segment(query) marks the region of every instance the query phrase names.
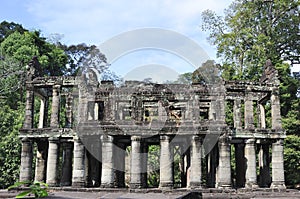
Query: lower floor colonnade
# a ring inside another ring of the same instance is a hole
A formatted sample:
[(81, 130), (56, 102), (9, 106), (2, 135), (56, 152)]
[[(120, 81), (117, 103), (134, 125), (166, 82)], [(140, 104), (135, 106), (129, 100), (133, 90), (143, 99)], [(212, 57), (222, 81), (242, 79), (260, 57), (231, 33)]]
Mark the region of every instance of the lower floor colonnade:
[[(206, 147), (205, 135), (193, 135), (177, 136), (165, 134), (151, 137), (144, 137), (139, 135), (125, 136), (104, 135), (92, 137), (93, 142), (89, 145), (90, 139), (74, 137), (70, 138), (55, 137), (43, 138), (34, 138), (26, 137), (22, 138), (22, 149), (20, 173), (20, 181), (41, 181), (53, 186), (91, 187), (114, 188), (126, 188), (137, 189), (151, 187), (149, 180), (154, 170), (158, 176), (157, 185), (160, 189), (184, 187), (189, 188), (275, 188), (284, 189), (283, 146), (283, 139), (256, 139), (252, 138), (238, 139), (231, 139), (223, 136), (219, 137), (215, 145), (211, 147)], [(149, 150), (151, 146), (156, 146), (157, 151), (156, 163), (160, 166), (153, 168), (150, 164), (151, 159)]]

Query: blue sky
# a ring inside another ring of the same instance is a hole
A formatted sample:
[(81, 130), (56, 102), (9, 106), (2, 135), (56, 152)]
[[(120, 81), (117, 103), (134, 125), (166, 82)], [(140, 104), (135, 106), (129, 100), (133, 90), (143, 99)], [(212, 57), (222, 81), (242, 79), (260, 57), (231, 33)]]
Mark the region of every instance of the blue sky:
[[(222, 15), (225, 8), (233, 1), (229, 0), (126, 0), (53, 0), (2, 0), (0, 8), (0, 20), (12, 21), (21, 24), (26, 28), (30, 30), (36, 29), (41, 30), (43, 35), (47, 37), (52, 34), (58, 34), (62, 36), (62, 42), (68, 44), (75, 44), (82, 43), (99, 45), (113, 37), (119, 34), (136, 29), (152, 27), (165, 29), (175, 31), (195, 41), (207, 54), (211, 59), (215, 59), (215, 48), (209, 44), (206, 39), (208, 35), (206, 32), (201, 31), (201, 12), (207, 9), (211, 9)], [(112, 70), (118, 74), (125, 76), (137, 67), (140, 72), (141, 66), (157, 64), (165, 66), (179, 73), (191, 71), (196, 68), (172, 53), (154, 49), (148, 50), (132, 52), (121, 57), (111, 65)], [(163, 67), (162, 77), (167, 77), (168, 75)], [(161, 72), (158, 68), (157, 73)]]

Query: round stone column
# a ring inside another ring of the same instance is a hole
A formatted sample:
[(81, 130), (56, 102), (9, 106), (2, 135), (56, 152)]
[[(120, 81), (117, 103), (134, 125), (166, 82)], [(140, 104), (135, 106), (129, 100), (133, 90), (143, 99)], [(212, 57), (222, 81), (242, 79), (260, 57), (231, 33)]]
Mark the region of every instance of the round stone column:
[(48, 148), (48, 141), (46, 140), (41, 140), (37, 141), (36, 161), (35, 174), (35, 179), (33, 180), (41, 182), (45, 182), (46, 176), (46, 168)]
[(55, 85), (53, 86), (52, 103), (51, 114), (50, 127), (57, 128), (59, 127), (59, 118), (60, 102), (60, 90), (61, 86), (59, 85)]
[(84, 146), (79, 138), (74, 138), (74, 147), (73, 152), (74, 150), (73, 157), (74, 155), (73, 162), (73, 168), (72, 185), (74, 187), (84, 187), (85, 183), (85, 150)]
[(245, 153), (246, 169), (245, 176), (246, 180), (245, 187), (248, 188), (256, 188), (258, 187), (257, 182), (256, 163), (256, 158), (255, 143), (255, 139), (248, 139), (247, 141), (246, 139), (245, 149)]
[(101, 135), (102, 147), (102, 170), (101, 183), (101, 187), (105, 188), (114, 187), (114, 170), (113, 151), (114, 146), (113, 141), (113, 137), (108, 135), (103, 135), (102, 137)]
[(283, 139), (278, 139), (280, 140), (276, 140), (276, 142), (272, 143), (272, 181), (271, 188), (285, 189), (284, 172), (284, 168), (283, 149)]
[(219, 161), (217, 179), (217, 187), (228, 188), (232, 187), (231, 186), (231, 175), (230, 152), (230, 145), (229, 140), (227, 137), (223, 137), (223, 136), (219, 138)]
[(201, 182), (202, 174), (201, 169), (202, 151), (201, 146), (202, 148), (202, 138), (198, 136), (194, 136), (192, 137), (191, 150), (191, 162), (190, 179), (188, 187), (193, 188), (201, 188)]
[(27, 85), (26, 96), (25, 114), (25, 118), (23, 127), (24, 129), (28, 129), (33, 128), (33, 124), (34, 110), (33, 111), (34, 103), (34, 93), (32, 85)]
[(48, 154), (47, 164), (46, 183), (50, 186), (57, 186), (58, 184), (57, 179), (58, 173), (58, 164), (59, 146), (59, 139), (57, 138), (49, 138), (48, 141), (49, 141)]
[(20, 171), (20, 175), (19, 180), (22, 181), (31, 181), (32, 174), (32, 170), (33, 152), (32, 142), (31, 140), (27, 138), (23, 138), (22, 141), (21, 161)]
[(170, 136), (164, 135), (166, 136), (160, 136), (160, 183), (159, 187), (162, 188), (169, 188), (173, 187), (173, 183), (172, 160), (172, 156), (170, 148)]
[(142, 186), (142, 165), (141, 160), (142, 162), (141, 149), (141, 137), (139, 136), (132, 136), (131, 139), (131, 157), (130, 176), (130, 188), (141, 188)]

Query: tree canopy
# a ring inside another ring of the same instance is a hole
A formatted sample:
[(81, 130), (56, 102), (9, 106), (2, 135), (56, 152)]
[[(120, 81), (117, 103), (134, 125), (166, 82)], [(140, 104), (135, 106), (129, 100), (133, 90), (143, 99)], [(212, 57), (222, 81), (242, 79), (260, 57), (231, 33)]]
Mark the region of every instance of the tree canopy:
[(68, 60), (67, 56), (64, 51), (53, 44), (48, 43), (45, 38), (41, 36), (39, 31), (34, 31), (32, 32), (26, 31), (23, 33), (16, 31), (11, 34), (2, 41), (0, 45), (0, 51), (5, 60), (6, 57), (11, 57), (18, 61), (23, 67), (31, 60), (33, 56), (37, 56), (43, 70), (44, 74), (55, 76), (59, 75), (63, 75), (67, 69), (66, 70), (66, 65)]
[(10, 22), (4, 21), (0, 23), (0, 43), (8, 36), (16, 31), (21, 32), (19, 33), (23, 33), (28, 30), (24, 29), (22, 25), (14, 23), (15, 22)]
[(209, 39), (211, 43), (217, 47), (217, 56), (223, 58), (223, 70), (230, 74), (232, 78), (258, 79), (261, 73), (264, 64), (267, 59), (271, 59), (274, 65), (283, 61), (288, 61), (292, 64), (300, 63), (300, 50), (299, 46), (300, 42), (299, 28), (300, 18), (299, 12), (300, 0), (235, 0), (225, 12), (225, 17), (218, 16), (214, 11), (207, 10), (202, 13), (202, 29), (209, 32)]

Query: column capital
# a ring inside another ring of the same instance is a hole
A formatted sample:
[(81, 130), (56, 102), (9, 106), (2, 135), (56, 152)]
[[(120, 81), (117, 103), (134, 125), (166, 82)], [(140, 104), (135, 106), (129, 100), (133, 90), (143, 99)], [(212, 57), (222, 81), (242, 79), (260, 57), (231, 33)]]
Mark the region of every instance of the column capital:
[(30, 139), (31, 138), (25, 137), (21, 139), (21, 142), (24, 143), (32, 143), (32, 140)]
[(71, 142), (62, 142), (63, 147), (67, 149), (72, 149), (73, 147), (73, 143)]
[(253, 146), (256, 142), (256, 139), (254, 138), (250, 138), (245, 140), (245, 144), (253, 144)]
[(231, 139), (227, 134), (224, 134), (220, 136), (218, 140), (219, 140), (219, 144), (224, 144), (222, 145), (226, 144), (230, 144), (229, 143)]
[(141, 141), (142, 140), (141, 136), (131, 136), (131, 141)]
[(203, 142), (203, 138), (202, 137), (198, 135), (194, 135), (193, 137), (192, 135), (192, 140), (195, 141), (201, 142), (202, 143)]
[(278, 145), (279, 145), (283, 146), (284, 142), (284, 140), (282, 139), (276, 139), (273, 143), (273, 144)]
[(271, 94), (274, 95), (279, 95), (280, 93), (279, 92), (279, 88), (272, 88)]
[(58, 137), (49, 137), (48, 140), (50, 143), (58, 143), (60, 141)]
[(161, 135), (160, 137), (160, 141), (170, 141), (170, 136), (166, 135)]
[(113, 136), (109, 135), (102, 135), (101, 137), (101, 141), (104, 142), (113, 142), (114, 139)]
[(52, 88), (58, 90), (60, 90), (61, 86), (62, 85), (57, 84), (55, 85), (53, 85)]

